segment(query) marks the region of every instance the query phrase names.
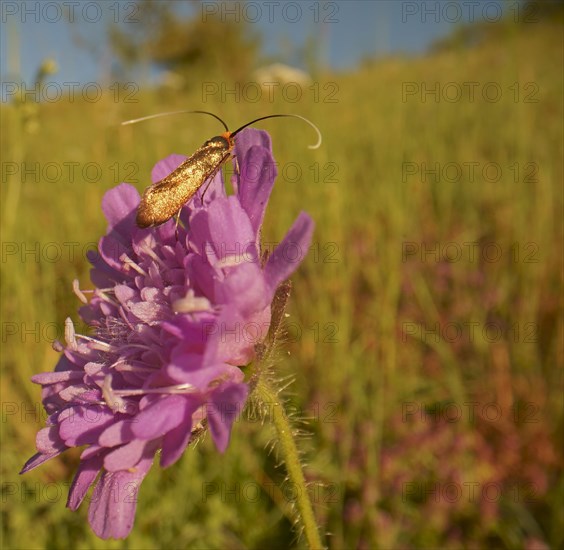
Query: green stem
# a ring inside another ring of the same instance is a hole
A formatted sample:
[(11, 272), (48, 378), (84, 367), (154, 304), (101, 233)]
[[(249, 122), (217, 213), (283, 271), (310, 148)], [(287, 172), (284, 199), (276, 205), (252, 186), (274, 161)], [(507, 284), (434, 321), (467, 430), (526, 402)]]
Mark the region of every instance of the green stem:
[(298, 451), (292, 433), (291, 425), (276, 391), (263, 379), (259, 379), (254, 391), (255, 395), (261, 403), (268, 406), (278, 435), (280, 448), (285, 462), (290, 481), (295, 485), (297, 494), (297, 505), (299, 516), (303, 524), (306, 538), (310, 549), (321, 550), (323, 549), (311, 502), (300, 463)]

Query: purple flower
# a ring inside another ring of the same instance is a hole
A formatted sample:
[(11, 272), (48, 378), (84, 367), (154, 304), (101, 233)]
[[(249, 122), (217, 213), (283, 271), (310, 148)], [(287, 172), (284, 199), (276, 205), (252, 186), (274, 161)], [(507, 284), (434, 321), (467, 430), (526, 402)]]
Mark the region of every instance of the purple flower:
[[(237, 137), (235, 151), (240, 173), (233, 176), (234, 195), (226, 196), (220, 174), (215, 177), (206, 192), (202, 188), (182, 211), (177, 235), (173, 219), (156, 228), (140, 229), (135, 225), (135, 213), (141, 197), (133, 187), (124, 183), (106, 193), (101, 206), (108, 221), (108, 232), (99, 242), (98, 253), (91, 255), (93, 291), (89, 302), (76, 282), (73, 289), (84, 304), (79, 316), (93, 328), (93, 336), (76, 335), (72, 321), (67, 318), (65, 336), (67, 343), (54, 372), (36, 375), (31, 379), (42, 386), (42, 401), (48, 416), (47, 427), (37, 433), (37, 453), (25, 464), (22, 474), (71, 447), (86, 446), (69, 493), (67, 506), (76, 510), (92, 484), (96, 483), (89, 510), (89, 523), (100, 538), (125, 538), (134, 522), (136, 499), (132, 498), (160, 450), (160, 465), (167, 468), (179, 459), (193, 436), (208, 427), (217, 450), (225, 452), (233, 423), (250, 393), (243, 368), (254, 359), (255, 345), (265, 338), (271, 320), (270, 305), (277, 287), (293, 272), (304, 257), (310, 242), (314, 224), (306, 213), (301, 213), (282, 242), (265, 261), (260, 249), (260, 228), (276, 174), (268, 133), (248, 128)], [(152, 174), (153, 183), (163, 178), (186, 158), (173, 154), (155, 165)]]

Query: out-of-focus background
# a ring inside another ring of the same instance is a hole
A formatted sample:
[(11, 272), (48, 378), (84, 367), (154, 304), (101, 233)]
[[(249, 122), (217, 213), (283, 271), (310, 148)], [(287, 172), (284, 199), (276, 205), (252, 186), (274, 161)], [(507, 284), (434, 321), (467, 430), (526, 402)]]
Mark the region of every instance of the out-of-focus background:
[(72, 451), (21, 477), (17, 473), (35, 448), (35, 433), (45, 422), (39, 387), (30, 383), (30, 375), (53, 369), (58, 357), (50, 343), (63, 337), (64, 319), (70, 315), (81, 328), (71, 281), (89, 287), (89, 267), (85, 254), (106, 230), (99, 202), (106, 191), (124, 180), (145, 188), (153, 163), (172, 152), (188, 154), (222, 129), (214, 119), (185, 114), (121, 128), (122, 120), (175, 109), (206, 109), (224, 118), (232, 129), (257, 116), (291, 112), (311, 118), (323, 131), (323, 147), (311, 152), (313, 132), (298, 120), (276, 119), (260, 125), (271, 133), (279, 172), (262, 236), (272, 247), (303, 208), (317, 221), (311, 253), (293, 278), (286, 339), (276, 359), (280, 376), (296, 378), (286, 392), (297, 423), (308, 436), (300, 439), (316, 513), (330, 549), (499, 548), (538, 550), (562, 547), (562, 283), (563, 17), (562, 2), (506, 1), (252, 2), (1, 2), (2, 314), (2, 547), (16, 548), (303, 548), (292, 526), (292, 490), (269, 447), (274, 433), (247, 414), (235, 424), (230, 449), (220, 457), (208, 438), (167, 471), (154, 467), (140, 489), (136, 523), (128, 541), (100, 541), (89, 531), (86, 504), (75, 514), (64, 508), (68, 487), (79, 458)]

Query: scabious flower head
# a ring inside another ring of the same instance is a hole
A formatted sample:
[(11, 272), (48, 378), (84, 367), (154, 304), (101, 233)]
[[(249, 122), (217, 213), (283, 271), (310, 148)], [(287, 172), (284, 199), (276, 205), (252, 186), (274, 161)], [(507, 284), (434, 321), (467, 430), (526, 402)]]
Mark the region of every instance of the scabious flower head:
[[(99, 241), (98, 253), (90, 256), (94, 289), (90, 302), (75, 282), (75, 292), (85, 304), (80, 310), (80, 317), (93, 328), (93, 335), (77, 335), (69, 318), (66, 323), (66, 345), (54, 372), (36, 375), (31, 379), (42, 386), (42, 401), (48, 416), (47, 427), (37, 432), (37, 453), (24, 465), (23, 474), (71, 447), (85, 446), (66, 504), (73, 510), (80, 505), (91, 485), (95, 485), (89, 509), (89, 522), (98, 537), (124, 538), (129, 534), (135, 518), (136, 498), (130, 498), (148, 472), (158, 451), (161, 466), (168, 467), (178, 460), (193, 437), (208, 427), (217, 450), (224, 452), (228, 444), (233, 423), (248, 397), (249, 389), (243, 367), (253, 361), (256, 344), (265, 338), (270, 322), (270, 305), (277, 287), (296, 269), (308, 249), (314, 225), (308, 215), (302, 212), (278, 247), (266, 258), (260, 250), (260, 228), (276, 174), (268, 133), (248, 128), (237, 136), (235, 151), (239, 171), (231, 179), (236, 194), (227, 196), (219, 173), (206, 190), (202, 189), (181, 211), (182, 223), (176, 231), (173, 219), (156, 228), (138, 229), (134, 217), (141, 197), (131, 185), (122, 184), (107, 192), (101, 205), (108, 222), (107, 234)], [(186, 159), (180, 155), (171, 155), (154, 166), (152, 182), (160, 181)]]

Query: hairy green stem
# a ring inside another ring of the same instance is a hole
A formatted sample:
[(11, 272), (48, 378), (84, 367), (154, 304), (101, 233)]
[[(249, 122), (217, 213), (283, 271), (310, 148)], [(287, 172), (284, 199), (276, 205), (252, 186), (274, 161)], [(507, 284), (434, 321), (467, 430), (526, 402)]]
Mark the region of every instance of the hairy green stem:
[(296, 445), (292, 433), (291, 425), (276, 391), (261, 377), (254, 390), (255, 396), (263, 405), (267, 405), (279, 438), (279, 443), (290, 481), (295, 485), (297, 494), (297, 505), (299, 517), (303, 524), (306, 539), (310, 549), (319, 550), (323, 549), (311, 502), (302, 470)]

